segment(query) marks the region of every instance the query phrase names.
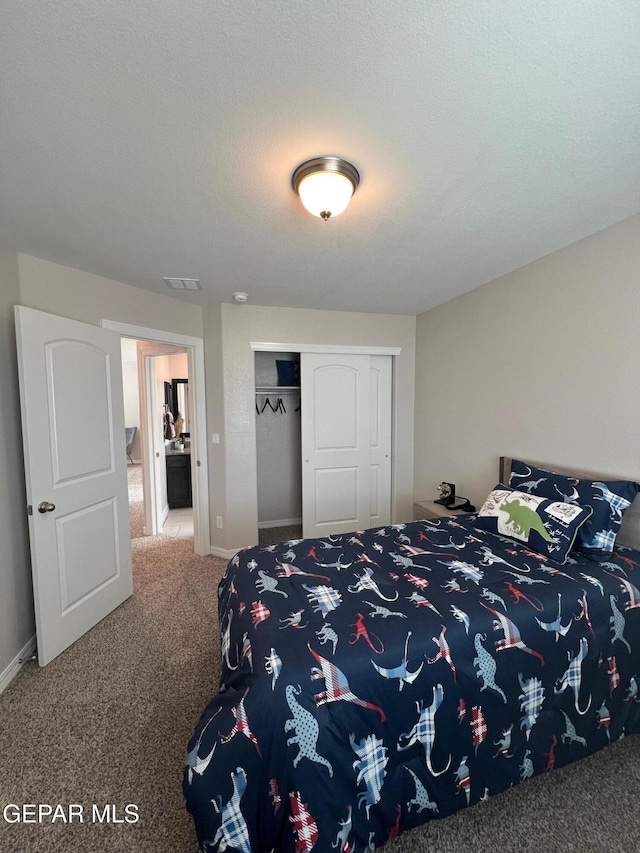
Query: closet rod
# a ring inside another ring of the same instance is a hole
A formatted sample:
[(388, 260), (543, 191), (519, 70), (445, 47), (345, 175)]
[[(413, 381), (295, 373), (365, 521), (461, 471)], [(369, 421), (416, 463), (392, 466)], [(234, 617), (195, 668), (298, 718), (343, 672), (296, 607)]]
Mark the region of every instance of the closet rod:
[(256, 394), (271, 394), (294, 393), (300, 393), (300, 386), (260, 386), (256, 388)]

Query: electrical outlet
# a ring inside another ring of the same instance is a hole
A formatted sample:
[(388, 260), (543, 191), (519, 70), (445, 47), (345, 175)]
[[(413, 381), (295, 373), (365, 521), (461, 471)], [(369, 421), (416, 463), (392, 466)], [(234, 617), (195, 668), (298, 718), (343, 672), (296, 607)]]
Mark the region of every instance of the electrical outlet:
[(220, 516), (216, 516), (216, 525), (218, 529), (222, 529), (223, 527), (223, 518)]
[(213, 444), (220, 444), (220, 435), (216, 433), (212, 433), (211, 439)]

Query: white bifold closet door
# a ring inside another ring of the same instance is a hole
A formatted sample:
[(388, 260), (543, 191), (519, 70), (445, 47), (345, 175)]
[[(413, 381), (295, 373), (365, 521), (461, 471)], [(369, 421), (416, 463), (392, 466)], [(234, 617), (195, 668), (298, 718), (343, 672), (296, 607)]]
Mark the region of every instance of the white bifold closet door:
[(391, 431), (391, 356), (354, 355), (301, 353), (303, 537), (307, 538), (347, 532), (390, 523)]

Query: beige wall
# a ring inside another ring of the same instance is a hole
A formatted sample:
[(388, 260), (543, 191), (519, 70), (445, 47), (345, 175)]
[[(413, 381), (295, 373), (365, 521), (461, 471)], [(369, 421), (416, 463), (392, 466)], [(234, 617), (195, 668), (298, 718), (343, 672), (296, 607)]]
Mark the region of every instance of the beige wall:
[[(222, 515), (225, 527), (221, 532), (212, 524), (212, 537), (217, 548), (229, 550), (255, 543), (257, 530), (257, 504), (254, 355), (250, 341), (268, 342), (288, 344), (300, 343), (345, 346), (401, 347), (402, 351), (396, 360), (394, 377), (395, 411), (393, 426), (393, 445), (394, 455), (392, 479), (394, 499), (392, 513), (394, 521), (410, 520), (413, 494), (413, 471), (412, 462), (415, 343), (415, 317), (230, 305), (220, 306), (224, 383), (224, 430), (217, 458), (223, 453), (226, 472), (226, 500), (222, 501), (212, 493), (212, 517)], [(208, 398), (213, 401), (215, 392), (209, 379)], [(210, 471), (217, 471), (214, 461)]]
[(437, 484), (443, 480), (456, 483), (458, 491), (479, 504), (497, 481), (499, 455), (522, 457), (640, 479), (640, 219), (637, 215), (426, 313), (417, 318), (416, 379), (415, 497), (435, 498)]
[(169, 356), (169, 365), (172, 376), (172, 378), (181, 378), (188, 379), (188, 357), (186, 351)]
[(16, 253), (0, 244), (0, 434), (2, 438), (2, 451), (0, 455), (0, 675), (4, 672), (34, 635), (35, 627), (33, 611), (30, 562), (19, 399), (14, 318), (14, 306), (19, 300), (18, 259)]
[(26, 255), (19, 254), (20, 304), (39, 310), (98, 325), (102, 319), (142, 326), (149, 328), (202, 338), (202, 311), (200, 307), (161, 294), (157, 294), (125, 284)]

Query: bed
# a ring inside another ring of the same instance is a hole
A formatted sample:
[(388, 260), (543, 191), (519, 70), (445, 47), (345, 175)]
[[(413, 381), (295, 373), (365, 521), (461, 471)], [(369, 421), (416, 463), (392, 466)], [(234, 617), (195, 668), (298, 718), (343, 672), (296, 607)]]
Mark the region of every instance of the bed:
[[(571, 763), (640, 730), (640, 508), (636, 484), (626, 480), (626, 491), (609, 487), (611, 478), (502, 458), (499, 490), (493, 492), (479, 513), (419, 521), (329, 537), (247, 549), (234, 556), (218, 589), (222, 658), (220, 690), (205, 709), (188, 746), (183, 789), (202, 851), (370, 852), (408, 829), (466, 808), (542, 772)], [(588, 479), (591, 497), (563, 555), (558, 551), (581, 487)], [(607, 540), (597, 521), (604, 513), (616, 530)], [(579, 536), (599, 546), (599, 553), (580, 550)], [(552, 513), (536, 522), (522, 507)]]

